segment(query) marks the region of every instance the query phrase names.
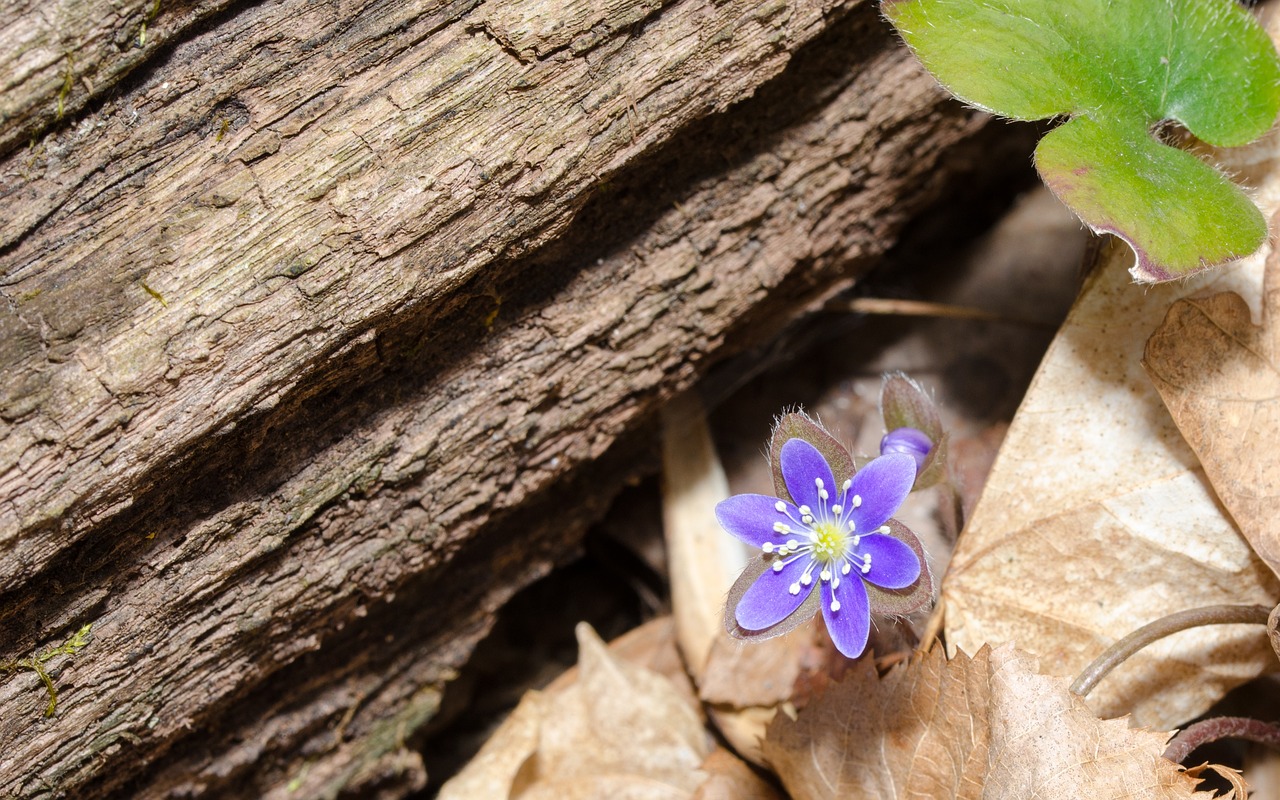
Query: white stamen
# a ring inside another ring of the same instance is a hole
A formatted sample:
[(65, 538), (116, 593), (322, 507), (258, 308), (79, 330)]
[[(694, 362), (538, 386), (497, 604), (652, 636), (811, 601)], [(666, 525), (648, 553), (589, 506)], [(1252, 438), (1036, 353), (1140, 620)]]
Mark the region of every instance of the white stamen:
[(792, 532), (790, 528), (787, 524), (781, 522), (775, 522), (773, 526), (773, 530), (778, 533), (782, 533), (784, 534)]
[(878, 529), (881, 534), (887, 534), (891, 533), (890, 527), (886, 525), (883, 525)]
[(833, 599), (830, 605), (831, 612), (838, 612), (841, 606), (838, 600)]
[(815, 483), (817, 488), (820, 489), (824, 488), (824, 481), (820, 478), (815, 478)]
[(792, 595), (798, 595), (801, 588), (799, 582), (792, 584), (789, 588), (789, 593)]
[(860, 544), (861, 535), (853, 535), (851, 542), (851, 546), (856, 548)]
[(775, 503), (775, 509), (779, 512), (785, 513), (786, 509), (786, 505), (783, 501), (779, 500), (779, 501)]
[(825, 582), (829, 582), (832, 576), (830, 570), (824, 567), (819, 576), (821, 580)]
[(847, 562), (843, 564), (841, 570), (841, 574), (846, 575), (850, 574), (851, 568), (851, 564)]
[(783, 569), (784, 563), (780, 560), (778, 560), (773, 563), (772, 568), (775, 573), (779, 572)]
[(866, 574), (870, 572), (871, 566), (871, 555), (872, 554), (868, 553), (864, 555), (864, 562), (861, 568), (861, 573)]
[(805, 586), (809, 586), (812, 581), (812, 577), (810, 572), (806, 571), (801, 575), (800, 582)]
[(860, 495), (855, 494), (852, 499), (852, 506), (855, 508), (859, 508), (862, 504), (862, 499)]
[(762, 545), (762, 551), (767, 554), (772, 553), (774, 548), (773, 543), (767, 542)]
[(848, 527), (851, 533), (856, 530), (856, 521), (851, 518), (848, 522)]
[(809, 506), (805, 505), (800, 505), (798, 510), (802, 517), (808, 516), (812, 516), (812, 510)]
[(829, 493), (824, 489), (819, 489), (819, 498), (823, 500), (829, 499)]
[(842, 486), (842, 491), (848, 491), (851, 487), (852, 483), (851, 479), (847, 479)]
[(837, 504), (832, 506), (832, 512), (837, 518), (841, 515), (843, 510), (842, 506)]
[(799, 546), (796, 540), (792, 539), (787, 542), (786, 545), (790, 550), (797, 550)]

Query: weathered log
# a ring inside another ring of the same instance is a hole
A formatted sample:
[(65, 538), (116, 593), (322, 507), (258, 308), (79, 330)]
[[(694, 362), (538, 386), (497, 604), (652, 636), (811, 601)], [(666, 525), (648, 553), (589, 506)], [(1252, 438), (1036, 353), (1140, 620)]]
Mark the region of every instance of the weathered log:
[[(101, 74), (81, 115), (0, 164), (0, 371), (0, 662), (39, 652), (89, 622), (94, 640), (80, 655), (50, 660), (61, 700), (47, 721), (38, 678), (16, 671), (0, 684), (0, 796), (51, 796), (402, 796), (425, 779), (411, 738), (435, 712), (441, 690), (509, 594), (571, 556), (582, 531), (639, 465), (658, 404), (732, 353), (767, 340), (798, 312), (875, 264), (910, 219), (992, 155), (999, 168), (1026, 158), (1028, 139), (950, 104), (897, 45), (871, 3), (835, 0), (759, 3), (736, 0), (309, 3), (289, 0), (267, 6), (199, 4), (149, 17), (166, 42), (142, 55), (94, 51)], [(56, 100), (63, 87), (31, 79), (27, 110)], [(26, 136), (51, 120), (5, 108)]]

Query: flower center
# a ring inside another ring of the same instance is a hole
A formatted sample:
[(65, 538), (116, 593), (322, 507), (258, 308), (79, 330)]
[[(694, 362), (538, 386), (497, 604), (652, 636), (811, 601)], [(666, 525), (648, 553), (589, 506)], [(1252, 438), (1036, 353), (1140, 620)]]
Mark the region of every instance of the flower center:
[[(833, 593), (840, 585), (842, 577), (850, 575), (855, 569), (863, 575), (869, 574), (872, 566), (871, 554), (858, 552), (862, 533), (858, 532), (852, 514), (846, 518), (844, 505), (828, 503), (830, 496), (821, 478), (815, 480), (818, 498), (817, 512), (807, 505), (797, 506), (799, 519), (792, 516), (787, 503), (778, 499), (774, 507), (781, 518), (773, 522), (773, 532), (786, 540), (780, 543), (765, 542), (762, 547), (763, 553), (776, 555), (771, 567), (774, 572), (780, 572), (794, 562), (803, 561), (803, 569), (787, 589), (791, 595), (798, 595), (813, 585), (815, 571), (820, 582), (829, 584)], [(852, 509), (860, 508), (863, 498), (855, 494), (847, 498)], [(840, 601), (833, 597), (830, 606), (832, 612), (840, 611)], [(843, 496), (848, 496), (852, 481), (846, 481), (841, 488)], [(889, 526), (880, 526), (875, 533), (889, 533)]]
[(849, 539), (836, 523), (828, 521), (823, 521), (812, 524), (813, 546), (812, 554), (815, 560), (828, 564), (843, 558), (848, 549)]

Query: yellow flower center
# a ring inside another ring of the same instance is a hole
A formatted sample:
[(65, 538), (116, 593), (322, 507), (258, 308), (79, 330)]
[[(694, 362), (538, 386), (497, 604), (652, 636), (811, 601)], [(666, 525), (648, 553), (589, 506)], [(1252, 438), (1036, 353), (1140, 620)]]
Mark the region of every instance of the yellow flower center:
[(831, 522), (816, 522), (812, 527), (814, 537), (812, 554), (814, 559), (824, 564), (830, 564), (842, 558), (846, 552), (848, 538), (838, 525)]

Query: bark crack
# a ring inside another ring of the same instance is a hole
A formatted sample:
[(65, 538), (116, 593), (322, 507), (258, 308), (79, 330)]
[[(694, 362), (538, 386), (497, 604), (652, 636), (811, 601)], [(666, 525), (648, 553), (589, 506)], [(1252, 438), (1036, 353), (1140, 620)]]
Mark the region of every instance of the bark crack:
[(519, 63), (526, 66), (534, 63), (540, 59), (536, 56), (533, 58), (529, 58), (522, 54), (507, 37), (502, 36), (486, 18), (476, 22), (469, 22), (466, 27), (468, 32), (479, 32), (498, 46), (500, 50), (514, 59)]

